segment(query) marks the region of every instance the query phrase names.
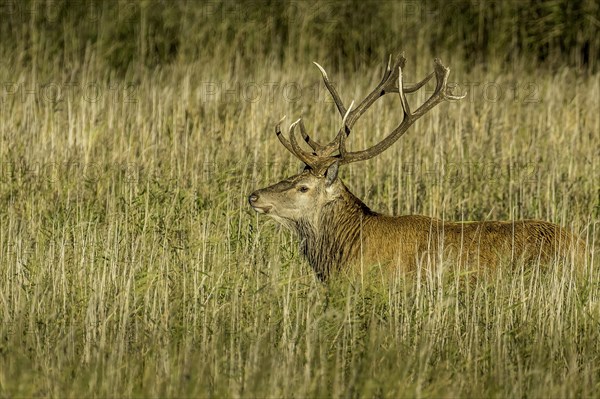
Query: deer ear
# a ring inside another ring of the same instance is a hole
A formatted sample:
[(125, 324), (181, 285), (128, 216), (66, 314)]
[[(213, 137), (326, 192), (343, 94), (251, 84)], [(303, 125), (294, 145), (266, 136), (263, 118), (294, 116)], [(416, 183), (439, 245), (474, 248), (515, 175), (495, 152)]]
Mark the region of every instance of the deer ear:
[(336, 160), (334, 163), (329, 166), (325, 174), (326, 180), (326, 186), (329, 186), (337, 179), (339, 166), (339, 161)]

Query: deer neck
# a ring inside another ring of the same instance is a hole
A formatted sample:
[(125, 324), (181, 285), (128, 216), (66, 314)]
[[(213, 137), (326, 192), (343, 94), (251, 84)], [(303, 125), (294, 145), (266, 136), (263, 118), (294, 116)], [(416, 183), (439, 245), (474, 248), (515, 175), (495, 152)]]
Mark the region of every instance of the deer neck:
[(346, 189), (341, 196), (325, 205), (315, 220), (310, 221), (302, 221), (297, 224), (297, 230), (301, 239), (301, 250), (320, 279), (325, 281), (329, 275), (349, 263), (359, 255), (362, 227), (369, 218), (375, 215), (366, 205)]

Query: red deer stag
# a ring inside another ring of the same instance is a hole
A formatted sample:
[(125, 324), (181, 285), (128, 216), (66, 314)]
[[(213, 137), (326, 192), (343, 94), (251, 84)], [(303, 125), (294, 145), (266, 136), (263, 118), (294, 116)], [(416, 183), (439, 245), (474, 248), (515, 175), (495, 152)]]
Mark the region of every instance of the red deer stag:
[[(437, 58), (434, 62), (434, 71), (418, 83), (409, 86), (403, 83), (404, 57), (400, 54), (393, 63), (389, 61), (381, 81), (373, 91), (352, 110), (353, 104), (346, 108), (324, 69), (316, 64), (342, 118), (342, 126), (333, 141), (326, 145), (319, 144), (307, 133), (302, 118), (291, 125), (288, 140), (282, 135), (279, 122), (276, 126), (276, 134), (283, 146), (303, 162), (307, 166), (303, 172), (269, 187), (258, 190), (249, 196), (249, 203), (257, 212), (266, 214), (298, 234), (301, 240), (301, 250), (320, 279), (325, 280), (333, 273), (361, 264), (366, 265), (380, 264), (409, 270), (413, 269), (428, 256), (439, 254), (449, 255), (460, 265), (467, 265), (473, 268), (492, 267), (502, 260), (550, 261), (569, 248), (576, 239), (568, 232), (556, 224), (535, 220), (504, 221), (450, 222), (420, 215), (388, 216), (372, 211), (358, 198), (350, 192), (338, 176), (338, 166), (372, 158), (386, 150), (404, 134), (414, 122), (444, 100), (458, 100), (464, 97), (453, 95), (447, 86), (449, 71)], [(403, 120), (385, 139), (368, 149), (352, 152), (346, 149), (345, 141), (357, 121), (376, 100), (389, 93), (398, 93), (403, 113)], [(420, 90), (434, 75), (437, 83), (433, 93), (416, 111), (411, 111), (405, 95)], [(312, 151), (302, 149), (296, 137), (296, 127)]]

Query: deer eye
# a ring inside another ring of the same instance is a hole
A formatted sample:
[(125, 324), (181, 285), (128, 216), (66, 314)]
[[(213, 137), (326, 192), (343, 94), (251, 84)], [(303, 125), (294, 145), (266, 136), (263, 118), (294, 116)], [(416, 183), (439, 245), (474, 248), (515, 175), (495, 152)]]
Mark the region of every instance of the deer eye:
[(306, 186), (300, 186), (298, 189), (299, 192), (304, 193), (308, 192), (309, 190), (310, 189)]

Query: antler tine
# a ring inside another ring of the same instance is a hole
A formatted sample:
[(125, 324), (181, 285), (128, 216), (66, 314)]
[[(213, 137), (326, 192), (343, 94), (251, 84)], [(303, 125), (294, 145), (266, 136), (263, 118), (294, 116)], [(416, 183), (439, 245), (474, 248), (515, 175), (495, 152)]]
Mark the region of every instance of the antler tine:
[(301, 123), (301, 119), (299, 119), (290, 125), (289, 132), (289, 140), (291, 144), (292, 149), (292, 153), (295, 155), (303, 162), (307, 165), (312, 167), (318, 163), (318, 156), (309, 153), (303, 150), (299, 145), (296, 139), (295, 133), (295, 129), (298, 124)]
[(401, 68), (399, 66), (398, 75), (398, 91), (403, 111), (403, 119), (411, 115), (410, 108), (408, 102), (406, 98), (405, 93), (403, 86), (403, 76)]
[(370, 159), (384, 151), (388, 148), (402, 136), (414, 122), (442, 101), (449, 99), (459, 99), (465, 96), (456, 96), (448, 92), (447, 85), (447, 81), (450, 69), (443, 65), (439, 59), (435, 59), (434, 72), (432, 75), (436, 75), (436, 88), (433, 94), (412, 114), (405, 96), (405, 90), (402, 84), (402, 67), (398, 64), (398, 73), (397, 77), (398, 83), (399, 93), (403, 110), (403, 119), (399, 126), (392, 131), (387, 137), (377, 144), (367, 149), (360, 151), (347, 153), (339, 160), (343, 164)]
[(291, 152), (294, 153), (293, 149), (289, 141), (282, 135), (281, 128), (281, 124), (286, 118), (286, 116), (283, 116), (277, 124), (276, 123), (275, 130), (276, 136), (286, 149)]
[(300, 118), (298, 122), (300, 129), (301, 134), (306, 143), (317, 153), (322, 151), (324, 147), (324, 146), (320, 144), (311, 138), (306, 131), (306, 129), (303, 120)]
[(342, 126), (338, 132), (335, 138), (329, 143), (323, 147), (320, 153), (321, 156), (330, 156), (338, 150), (341, 154), (346, 153), (345, 146), (345, 140), (350, 133), (350, 130), (347, 124), (347, 119), (349, 116), (354, 105), (354, 101), (353, 100), (349, 107), (344, 115), (342, 121)]
[(325, 69), (316, 62), (313, 62), (319, 69), (321, 73), (326, 87), (330, 93), (332, 97), (341, 116), (345, 116), (343, 115), (346, 114), (346, 109), (340, 97), (335, 88), (331, 83), (325, 70)]
[(434, 62), (435, 66), (434, 67), (435, 71), (433, 72), (437, 74), (438, 69), (444, 73), (443, 89), (442, 92), (444, 99), (451, 100), (458, 100), (462, 99), (466, 97), (466, 93), (461, 95), (455, 95), (450, 92), (447, 86), (447, 79), (449, 75), (450, 69), (442, 64), (440, 59), (436, 58), (435, 57)]
[(286, 116), (285, 116), (276, 124), (275, 129), (276, 134), (279, 140), (287, 150), (307, 165), (312, 167), (315, 164), (316, 156), (308, 153), (301, 149), (296, 140), (294, 133), (295, 125), (301, 122), (301, 118), (290, 126), (290, 139), (285, 138), (281, 131), (281, 123), (285, 120)]
[(336, 138), (338, 145), (339, 152), (342, 159), (347, 155), (347, 151), (345, 146), (346, 138), (350, 135), (350, 130), (346, 123), (349, 115), (354, 105), (354, 101), (352, 101), (346, 113), (343, 118), (342, 122), (342, 126)]
[[(403, 86), (403, 91), (406, 93), (412, 93), (417, 91), (427, 83), (435, 74), (436, 73), (432, 72), (426, 77), (421, 81), (415, 84), (406, 86)], [(395, 89), (390, 91), (391, 92), (398, 92), (398, 88), (393, 88)]]

